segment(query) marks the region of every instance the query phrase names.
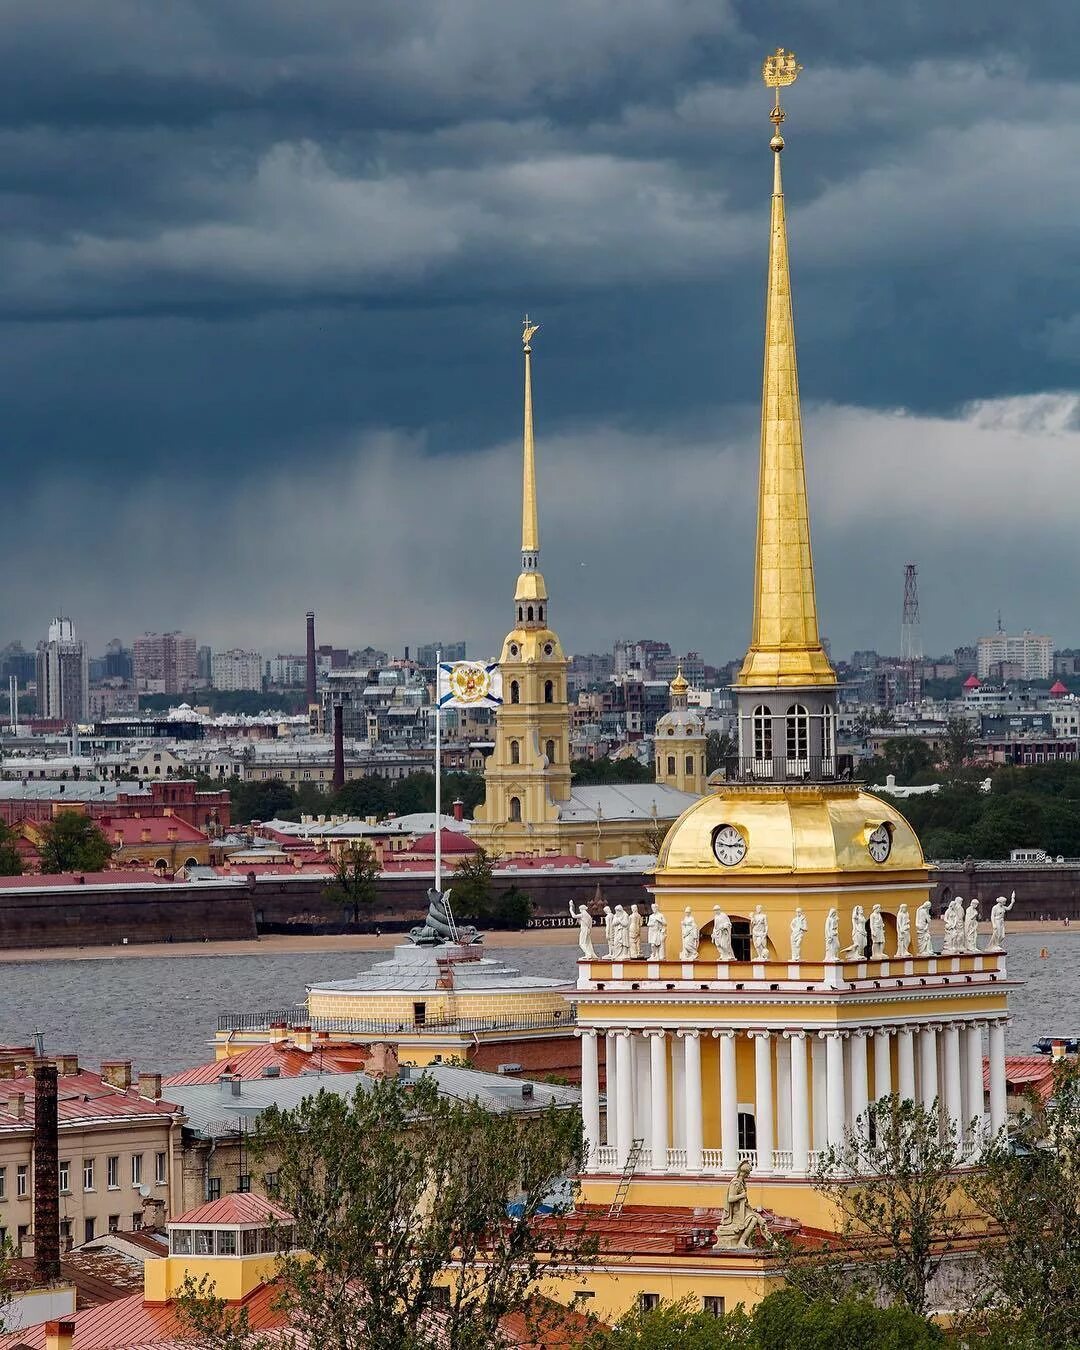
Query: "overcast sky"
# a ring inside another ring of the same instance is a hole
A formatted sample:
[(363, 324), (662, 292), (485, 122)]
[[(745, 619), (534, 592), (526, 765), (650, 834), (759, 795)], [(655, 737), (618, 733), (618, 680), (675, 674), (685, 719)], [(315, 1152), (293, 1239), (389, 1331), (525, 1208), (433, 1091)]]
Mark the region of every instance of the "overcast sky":
[(937, 652), (1003, 623), (1080, 643), (1075, 597), (1080, 560), (1080, 91), (1075, 0), (909, 0), (888, 7), (859, 0), (551, 0), (530, 4), (493, 0), (43, 0), (6, 10), (0, 33), (0, 640), (36, 641), (57, 609), (70, 614), (92, 647), (151, 628), (184, 627), (212, 646), (253, 645), (267, 655), (302, 648), (304, 609), (317, 609), (321, 641), (389, 647), (465, 635), (475, 655), (496, 650), (509, 621), (518, 561), (521, 313), (542, 323), (534, 348), (543, 559), (555, 622), (569, 651), (605, 650), (617, 636), (657, 636), (720, 661), (742, 653), (749, 627), (771, 130), (759, 63), (779, 43), (793, 48), (806, 69), (787, 97), (785, 172), (819, 601), (834, 652), (898, 648), (903, 563), (919, 563), (924, 647)]

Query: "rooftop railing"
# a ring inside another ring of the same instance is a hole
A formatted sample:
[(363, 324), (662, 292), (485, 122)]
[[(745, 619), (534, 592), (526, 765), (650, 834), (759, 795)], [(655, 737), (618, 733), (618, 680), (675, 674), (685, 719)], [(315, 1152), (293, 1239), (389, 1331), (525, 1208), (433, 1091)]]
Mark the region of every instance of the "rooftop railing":
[(443, 1033), (450, 1034), (465, 1034), (508, 1031), (551, 1030), (575, 1026), (576, 1011), (569, 1007), (564, 1011), (524, 1016), (515, 1015), (474, 1018), (438, 1018), (428, 1017), (421, 1021), (407, 1018), (359, 1019), (309, 1016), (305, 1007), (260, 1012), (224, 1012), (218, 1015), (218, 1032), (242, 1032), (267, 1031), (276, 1024), (290, 1027), (310, 1027), (313, 1032), (325, 1032), (333, 1034), (386, 1035)]
[(829, 756), (806, 756), (795, 758), (776, 756), (771, 758), (730, 756), (722, 762), (726, 780), (731, 782), (775, 784), (821, 783), (826, 782), (854, 782), (854, 757), (848, 753)]

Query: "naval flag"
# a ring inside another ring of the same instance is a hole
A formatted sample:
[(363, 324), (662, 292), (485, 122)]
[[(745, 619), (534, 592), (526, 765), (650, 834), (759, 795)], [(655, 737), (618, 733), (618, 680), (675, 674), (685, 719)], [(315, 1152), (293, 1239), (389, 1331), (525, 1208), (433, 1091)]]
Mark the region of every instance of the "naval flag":
[(439, 708), (448, 706), (498, 708), (502, 703), (502, 677), (498, 663), (486, 664), (479, 662), (462, 661), (450, 663), (439, 663), (437, 698)]

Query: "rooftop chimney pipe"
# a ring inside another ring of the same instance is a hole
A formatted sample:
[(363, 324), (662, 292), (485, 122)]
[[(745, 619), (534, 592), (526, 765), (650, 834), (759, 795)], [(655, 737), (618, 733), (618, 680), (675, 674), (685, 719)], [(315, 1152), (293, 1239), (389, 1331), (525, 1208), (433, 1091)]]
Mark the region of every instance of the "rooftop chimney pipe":
[(58, 1182), (58, 1102), (57, 1067), (54, 1062), (39, 1059), (34, 1063), (35, 1102), (33, 1145), (34, 1186), (33, 1223), (35, 1263), (37, 1275), (46, 1284), (60, 1279), (59, 1187)]
[(306, 649), (306, 698), (308, 706), (316, 702), (316, 656), (315, 633), (315, 615), (314, 611), (307, 611), (306, 616), (307, 644)]
[(333, 779), (333, 788), (336, 793), (344, 787), (345, 779), (343, 733), (343, 705), (339, 702), (334, 704), (333, 713), (333, 752), (334, 756)]

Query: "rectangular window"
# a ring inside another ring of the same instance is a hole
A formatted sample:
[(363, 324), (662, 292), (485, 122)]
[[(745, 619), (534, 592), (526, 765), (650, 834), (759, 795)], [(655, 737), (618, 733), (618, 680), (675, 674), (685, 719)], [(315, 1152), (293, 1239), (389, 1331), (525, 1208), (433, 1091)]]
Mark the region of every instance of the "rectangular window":
[(6, 1167), (0, 1167), (0, 1201), (3, 1201), (7, 1199), (6, 1188)]
[(645, 1312), (649, 1311), (657, 1307), (660, 1301), (660, 1294), (652, 1292), (640, 1292), (638, 1297), (640, 1311)]
[(131, 1227), (132, 1231), (140, 1231), (143, 1225), (143, 1216), (141, 1211), (137, 1213), (134, 1213), (131, 1218)]
[(217, 1255), (222, 1256), (235, 1256), (237, 1252), (237, 1234), (235, 1230), (218, 1230), (217, 1235)]
[(264, 1176), (264, 1184), (267, 1194), (274, 1197), (278, 1191), (280, 1183), (280, 1175), (277, 1171), (267, 1172)]
[(16, 1192), (17, 1198), (26, 1198), (28, 1194), (28, 1186), (29, 1170), (28, 1165), (22, 1164), (17, 1166), (17, 1173)]
[(83, 1163), (84, 1179), (84, 1191), (91, 1191), (94, 1189), (95, 1171), (94, 1159), (84, 1159)]
[(140, 1186), (142, 1183), (143, 1155), (141, 1154), (133, 1154), (131, 1160), (131, 1182), (132, 1186)]
[(164, 1185), (167, 1181), (167, 1155), (163, 1152), (159, 1152), (155, 1154), (155, 1183), (158, 1185)]
[(29, 1237), (29, 1224), (20, 1224), (17, 1228), (17, 1248), (16, 1255), (21, 1255), (23, 1246), (27, 1241)]
[(108, 1216), (108, 1233), (114, 1233), (120, 1230), (120, 1215), (117, 1214)]
[(59, 1189), (61, 1193), (70, 1193), (70, 1160), (64, 1160), (59, 1162)]
[(119, 1157), (112, 1155), (107, 1157), (107, 1186), (110, 1190), (119, 1188)]
[(258, 1254), (258, 1230), (252, 1229), (246, 1229), (242, 1231), (242, 1255), (247, 1256)]
[(194, 1231), (194, 1255), (214, 1255), (214, 1229)]
[(60, 1235), (62, 1246), (67, 1248), (71, 1244), (73, 1235), (72, 1230), (72, 1222), (69, 1218), (60, 1221)]
[(221, 1178), (208, 1178), (206, 1185), (206, 1198), (208, 1202), (221, 1198)]
[(193, 1234), (191, 1230), (173, 1230), (171, 1234), (171, 1245), (172, 1253), (178, 1255), (190, 1255), (193, 1251)]
[(91, 1217), (85, 1219), (84, 1224), (84, 1230), (85, 1232), (84, 1241), (88, 1242), (94, 1239), (95, 1233), (95, 1219)]
[(703, 1297), (703, 1311), (706, 1313), (718, 1318), (723, 1316), (725, 1312), (725, 1300), (723, 1296), (711, 1295), (707, 1295)]
[(240, 1173), (238, 1183), (238, 1192), (243, 1193), (247, 1193), (251, 1191), (251, 1184), (252, 1178), (250, 1173)]

